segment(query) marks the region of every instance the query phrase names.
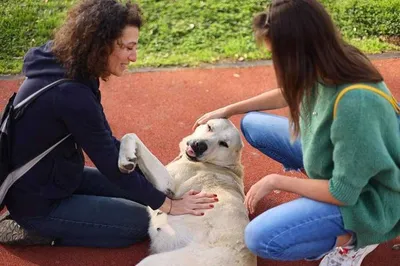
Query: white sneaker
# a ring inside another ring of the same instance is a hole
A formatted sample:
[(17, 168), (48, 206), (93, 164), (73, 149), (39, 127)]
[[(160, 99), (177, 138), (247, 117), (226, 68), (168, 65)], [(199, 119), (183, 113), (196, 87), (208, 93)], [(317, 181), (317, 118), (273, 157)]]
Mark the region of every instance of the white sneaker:
[(378, 246), (377, 244), (375, 245), (371, 245), (355, 250), (351, 247), (338, 247), (334, 250), (326, 255), (320, 263), (319, 266), (360, 266), (364, 258)]

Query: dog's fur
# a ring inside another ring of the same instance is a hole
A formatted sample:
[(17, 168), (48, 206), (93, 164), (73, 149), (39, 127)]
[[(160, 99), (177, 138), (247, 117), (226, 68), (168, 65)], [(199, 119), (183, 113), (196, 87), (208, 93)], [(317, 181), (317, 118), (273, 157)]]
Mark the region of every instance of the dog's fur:
[(193, 134), (184, 138), (180, 144), (180, 155), (165, 168), (162, 164), (146, 147), (135, 134), (126, 134), (121, 141), (119, 164), (121, 171), (127, 172), (132, 171), (137, 164), (148, 180), (154, 184), (156, 188), (171, 195), (175, 198), (179, 198), (191, 189), (217, 194), (219, 199), (214, 208), (206, 211), (204, 216), (185, 215), (173, 216), (157, 210), (148, 209), (151, 219), (149, 229), (149, 233), (151, 240), (151, 254), (137, 265), (144, 266), (229, 266), (233, 265), (244, 266), (253, 266), (257, 264), (255, 256), (244, 246), (244, 230), (249, 221), (248, 214), (244, 205), (243, 169), (241, 163), (241, 153), (243, 145), (239, 132), (235, 126), (227, 119), (214, 119), (203, 125), (199, 126)]

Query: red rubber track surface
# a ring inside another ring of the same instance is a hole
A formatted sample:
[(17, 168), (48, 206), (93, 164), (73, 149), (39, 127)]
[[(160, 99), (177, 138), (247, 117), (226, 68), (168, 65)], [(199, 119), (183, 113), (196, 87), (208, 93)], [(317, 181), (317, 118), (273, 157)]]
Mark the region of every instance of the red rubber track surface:
[[(191, 128), (196, 119), (204, 113), (233, 102), (248, 98), (269, 89), (276, 87), (276, 80), (272, 66), (256, 66), (243, 68), (192, 69), (128, 74), (121, 78), (113, 78), (106, 82), (102, 82), (101, 88), (103, 105), (114, 134), (119, 138), (126, 133), (135, 132), (155, 155), (165, 164), (174, 159), (178, 152), (178, 144), (181, 138), (191, 133)], [(134, 265), (147, 255), (148, 241), (128, 248), (114, 249), (48, 247), (33, 247), (25, 248), (0, 246), (0, 265), (15, 266), (41, 265), (52, 266), (83, 265), (87, 266)], [(284, 173), (281, 165), (269, 159), (245, 142), (245, 146), (242, 159), (245, 169), (245, 187), (246, 191), (256, 182), (265, 175), (272, 173)], [(394, 242), (400, 243), (399, 239), (381, 245), (372, 253), (365, 258), (362, 266), (373, 266), (377, 265), (394, 266), (400, 265), (400, 251), (391, 251)], [(400, 100), (400, 59), (378, 59), (373, 61), (383, 75), (388, 86), (396, 98)], [(258, 205), (257, 214), (277, 205), (296, 198), (297, 196), (282, 192), (269, 195)], [(23, 79), (14, 80), (0, 80), (0, 104), (1, 110), (12, 92), (17, 90)], [(278, 262), (259, 259), (258, 266), (305, 266), (318, 265), (318, 262)], [(241, 116), (235, 116), (231, 120), (239, 127)], [(282, 115), (287, 115), (287, 109), (273, 112)], [(302, 177), (297, 172), (288, 175)], [(87, 158), (87, 164), (92, 164)]]

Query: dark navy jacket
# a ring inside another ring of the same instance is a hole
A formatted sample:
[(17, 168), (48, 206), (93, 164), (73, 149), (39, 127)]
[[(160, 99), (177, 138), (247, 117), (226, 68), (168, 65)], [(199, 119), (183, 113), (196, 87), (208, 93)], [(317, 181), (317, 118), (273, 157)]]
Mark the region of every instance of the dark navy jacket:
[[(129, 175), (121, 173), (118, 168), (119, 141), (114, 138), (103, 111), (100, 99), (99, 80), (90, 80), (81, 78), (76, 81), (61, 84), (44, 93), (33, 102), (26, 110), (24, 114), (15, 124), (12, 157), (13, 166), (19, 166), (46, 150), (69, 133), (73, 134), (44, 158), (11, 187), (5, 199), (6, 205), (12, 214), (19, 217), (30, 216), (39, 216), (48, 214), (59, 201), (72, 195), (80, 185), (84, 166), (83, 149), (101, 173), (119, 186), (129, 191), (136, 201), (156, 209), (161, 206), (166, 196), (157, 190), (143, 176), (135, 172)], [(25, 56), (23, 70), (26, 78), (19, 90), (15, 100), (15, 104), (21, 101), (44, 86), (65, 76), (65, 71), (57, 62), (51, 52), (51, 41), (43, 46), (31, 49)]]

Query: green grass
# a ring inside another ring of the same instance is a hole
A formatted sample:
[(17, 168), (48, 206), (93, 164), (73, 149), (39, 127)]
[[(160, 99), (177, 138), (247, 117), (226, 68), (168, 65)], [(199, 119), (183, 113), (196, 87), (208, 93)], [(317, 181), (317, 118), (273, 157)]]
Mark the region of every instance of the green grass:
[[(138, 53), (138, 61), (131, 67), (168, 66), (195, 66), (201, 63), (210, 63), (222, 61), (269, 59), (271, 55), (257, 48), (251, 30), (251, 21), (254, 14), (262, 10), (268, 1), (248, 0), (138, 0), (144, 12), (146, 23), (141, 32), (140, 43)], [(62, 22), (67, 9), (77, 0), (6, 0), (1, 0), (0, 7), (0, 74), (16, 74), (21, 72), (23, 57), (27, 50), (31, 47), (42, 44), (52, 37), (53, 30)], [(357, 0), (362, 3), (360, 9), (356, 0), (324, 0), (323, 2), (333, 13), (334, 20), (344, 29), (343, 34), (345, 38), (365, 52), (370, 54), (396, 50), (400, 52), (400, 47), (383, 42), (378, 39), (379, 34), (392, 33), (397, 34), (397, 23), (399, 0), (369, 1), (374, 4), (372, 9), (364, 3), (368, 0)], [(376, 25), (376, 16), (382, 16), (388, 23), (383, 26)], [(349, 10), (353, 10), (354, 17), (345, 17), (344, 6)], [(368, 16), (363, 21), (363, 13), (372, 10), (375, 17)], [(354, 25), (359, 30), (355, 32), (349, 25)]]
[(59, 1), (49, 0), (47, 3), (43, 0), (23, 0), (19, 1), (13, 0), (1, 0), (0, 5), (0, 73), (7, 74), (13, 74), (21, 72), (23, 56), (29, 48), (44, 43), (51, 35), (54, 29), (60, 22), (64, 18), (66, 9), (75, 1), (57, 0)]

